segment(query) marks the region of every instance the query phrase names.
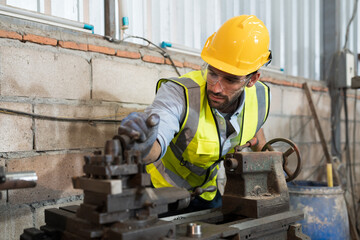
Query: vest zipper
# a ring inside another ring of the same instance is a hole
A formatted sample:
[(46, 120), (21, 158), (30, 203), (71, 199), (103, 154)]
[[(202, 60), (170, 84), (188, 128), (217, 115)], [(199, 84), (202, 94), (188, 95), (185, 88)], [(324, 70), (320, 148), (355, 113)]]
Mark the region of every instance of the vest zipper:
[[(222, 160), (220, 160), (222, 152), (222, 148), (221, 141), (220, 133), (217, 121), (216, 122), (216, 118), (213, 111), (212, 112), (212, 108), (211, 111), (216, 127), (218, 135), (219, 152), (219, 156), (217, 161), (213, 163), (216, 164), (218, 163)], [(208, 179), (210, 175), (210, 166), (207, 170), (205, 178), (203, 182), (200, 186), (200, 187), (207, 183)]]
[(240, 128), (241, 127), (239, 143), (238, 145), (241, 145), (242, 138), (244, 129), (243, 125), (244, 127), (244, 122), (245, 116), (244, 118), (245, 114), (245, 109), (246, 107), (244, 102), (244, 105), (242, 113), (240, 113), (242, 118), (241, 120), (241, 124)]
[(212, 110), (212, 114), (215, 122), (218, 135), (219, 151), (219, 158), (217, 159), (220, 159), (222, 154), (222, 150), (221, 139), (220, 133), (218, 125), (218, 121), (217, 123), (216, 118), (214, 115), (213, 111)]

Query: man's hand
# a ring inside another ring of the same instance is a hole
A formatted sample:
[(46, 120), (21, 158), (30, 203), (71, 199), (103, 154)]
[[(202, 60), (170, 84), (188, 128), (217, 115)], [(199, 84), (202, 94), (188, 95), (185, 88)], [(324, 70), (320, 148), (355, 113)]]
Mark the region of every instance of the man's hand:
[(261, 151), (262, 147), (265, 145), (266, 141), (264, 133), (262, 128), (260, 128), (258, 132), (255, 134), (255, 138), (256, 137), (258, 141), (257, 145), (251, 147), (252, 150), (255, 151)]
[(158, 126), (160, 119), (159, 115), (153, 114), (149, 116), (144, 113), (133, 112), (126, 117), (122, 122), (118, 130), (118, 135), (125, 135), (129, 137), (131, 141), (131, 145), (127, 146), (134, 150), (140, 151), (142, 158), (145, 158), (149, 153), (153, 145), (157, 138)]

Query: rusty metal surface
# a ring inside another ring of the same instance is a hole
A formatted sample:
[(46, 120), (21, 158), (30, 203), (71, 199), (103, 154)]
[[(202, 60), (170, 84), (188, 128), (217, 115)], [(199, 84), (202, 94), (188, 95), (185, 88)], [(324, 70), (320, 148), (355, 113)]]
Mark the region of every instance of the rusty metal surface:
[(227, 181), (223, 198), (223, 206), (222, 208), (225, 213), (231, 212), (243, 216), (254, 218), (262, 217), (290, 210), (289, 209), (289, 195), (282, 167), (282, 152), (234, 152), (236, 153), (226, 155), (224, 167), (225, 166)]
[(142, 227), (130, 227), (126, 224), (118, 223), (113, 225), (110, 230), (106, 234), (108, 238), (106, 239), (113, 239), (132, 240), (137, 239), (141, 240), (168, 239), (175, 239), (176, 230), (174, 224), (170, 222), (160, 221), (162, 220), (157, 220), (151, 224), (147, 224)]
[[(107, 239), (111, 240), (122, 239), (149, 239), (153, 240), (158, 239), (236, 239), (268, 239), (272, 240), (299, 239), (308, 239), (306, 235), (302, 234), (301, 229), (297, 228), (295, 233), (292, 227), (293, 223), (303, 218), (303, 213), (301, 210), (289, 211), (257, 219), (247, 218), (240, 218), (235, 215), (225, 216), (220, 209), (210, 211), (206, 210), (197, 212), (188, 216), (184, 215), (172, 216), (178, 220), (169, 221), (154, 218), (148, 219), (144, 219), (140, 225), (138, 221), (119, 222), (111, 225), (107, 228), (102, 228), (101, 225), (91, 224), (85, 221), (75, 217), (74, 213), (70, 211), (62, 209), (48, 209), (45, 214), (49, 217), (50, 213), (56, 215), (52, 217), (55, 228), (49, 223), (44, 227), (41, 228), (43, 235), (48, 236), (52, 233), (52, 240), (57, 239), (66, 239), (71, 236), (69, 239)], [(189, 237), (188, 230), (190, 224), (197, 224), (201, 229), (201, 233), (197, 236)], [(63, 224), (62, 230), (59, 232), (59, 224)], [(290, 238), (287, 236), (292, 236), (296, 234), (297, 238)], [(34, 237), (28, 239), (38, 240)], [(57, 225), (54, 221), (58, 221)]]
[(293, 240), (310, 240), (310, 237), (305, 234), (302, 232), (302, 228), (301, 224), (297, 223), (289, 226), (289, 229), (287, 233), (287, 238)]
[[(188, 239), (188, 229), (189, 223), (196, 224), (201, 226), (201, 235), (196, 238), (199, 239), (268, 239), (275, 240), (288, 239), (287, 234), (290, 226), (297, 221), (303, 219), (303, 212), (299, 210), (289, 211), (257, 219), (245, 218), (238, 220), (231, 219), (224, 222), (212, 222), (207, 212), (198, 212), (197, 216), (188, 217), (180, 215), (176, 218), (185, 218), (186, 220), (181, 223), (174, 221), (177, 223), (176, 234), (176, 239)], [(222, 219), (226, 219), (225, 215)]]

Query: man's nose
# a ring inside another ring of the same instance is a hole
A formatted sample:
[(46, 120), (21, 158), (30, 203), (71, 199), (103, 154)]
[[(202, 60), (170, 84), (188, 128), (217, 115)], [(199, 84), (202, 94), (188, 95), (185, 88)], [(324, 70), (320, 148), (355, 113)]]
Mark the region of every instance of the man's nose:
[(213, 92), (217, 92), (215, 93), (222, 92), (224, 90), (222, 84), (221, 85), (222, 77), (218, 76), (216, 83), (213, 85)]

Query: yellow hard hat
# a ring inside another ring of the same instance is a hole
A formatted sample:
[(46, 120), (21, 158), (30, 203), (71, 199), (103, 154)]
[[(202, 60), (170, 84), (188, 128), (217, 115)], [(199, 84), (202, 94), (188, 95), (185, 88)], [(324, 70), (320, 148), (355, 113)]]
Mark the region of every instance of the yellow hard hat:
[(271, 51), (269, 51), (269, 33), (263, 22), (253, 15), (241, 15), (230, 19), (221, 26), (218, 31), (208, 38), (202, 51), (201, 56), (203, 60), (212, 66), (222, 71), (235, 75), (241, 76), (249, 74), (256, 71), (262, 66), (271, 61)]

